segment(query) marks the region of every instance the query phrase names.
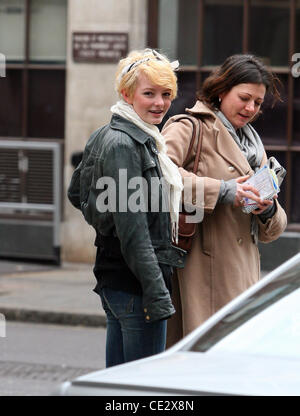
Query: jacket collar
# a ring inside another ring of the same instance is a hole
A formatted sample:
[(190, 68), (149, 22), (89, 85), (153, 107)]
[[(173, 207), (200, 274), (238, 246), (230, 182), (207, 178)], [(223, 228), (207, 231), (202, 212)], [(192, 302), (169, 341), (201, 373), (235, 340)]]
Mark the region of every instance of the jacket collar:
[(138, 142), (142, 144), (145, 144), (146, 142), (151, 136), (142, 130), (133, 123), (126, 119), (114, 113), (111, 119), (110, 126), (112, 129), (117, 130), (124, 132), (130, 136), (132, 138)]
[(198, 100), (192, 108), (186, 108), (185, 110), (192, 115), (199, 115), (208, 116), (215, 120), (216, 120), (217, 117), (215, 113), (210, 109), (202, 102)]

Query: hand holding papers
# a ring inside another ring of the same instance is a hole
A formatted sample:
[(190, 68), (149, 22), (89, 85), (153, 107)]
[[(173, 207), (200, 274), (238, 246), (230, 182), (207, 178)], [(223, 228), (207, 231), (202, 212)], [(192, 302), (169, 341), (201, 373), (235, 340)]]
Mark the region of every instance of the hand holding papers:
[[(268, 161), (268, 163), (261, 168), (250, 178), (245, 182), (257, 189), (260, 195), (261, 200), (271, 199), (281, 191), (279, 187), (283, 180), (286, 173), (285, 169), (284, 169), (273, 156)], [(246, 213), (250, 213), (258, 207), (257, 203), (249, 198), (244, 198), (244, 205), (242, 211)]]

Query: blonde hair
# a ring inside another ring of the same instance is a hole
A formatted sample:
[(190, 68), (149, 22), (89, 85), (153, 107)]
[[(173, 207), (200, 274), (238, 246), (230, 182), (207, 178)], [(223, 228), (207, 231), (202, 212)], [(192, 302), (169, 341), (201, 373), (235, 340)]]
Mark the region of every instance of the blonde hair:
[(170, 90), (171, 94), (170, 98), (173, 100), (177, 94), (177, 78), (174, 72), (174, 70), (170, 62), (167, 57), (150, 49), (146, 49), (142, 51), (133, 50), (125, 59), (120, 60), (116, 74), (116, 90), (121, 98), (123, 89), (129, 97), (132, 97), (136, 88), (139, 74), (143, 74), (154, 84)]

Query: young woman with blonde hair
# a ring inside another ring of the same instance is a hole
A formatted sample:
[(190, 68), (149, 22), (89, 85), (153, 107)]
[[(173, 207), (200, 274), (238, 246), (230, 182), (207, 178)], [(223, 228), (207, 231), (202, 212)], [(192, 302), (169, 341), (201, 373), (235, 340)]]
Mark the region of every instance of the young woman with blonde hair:
[[(176, 240), (179, 206), (182, 189), (182, 181), (178, 168), (167, 156), (165, 142), (156, 125), (160, 124), (177, 93), (177, 82), (174, 65), (164, 56), (153, 50), (147, 49), (143, 51), (134, 51), (120, 61), (116, 76), (116, 89), (121, 99), (111, 108), (113, 114), (110, 123), (94, 133), (87, 144), (81, 165), (80, 191), (82, 196), (80, 205), (72, 203), (83, 211), (88, 222), (95, 228), (97, 252), (94, 273), (98, 283), (94, 291), (100, 295), (107, 319), (106, 362), (107, 367), (148, 356), (164, 350), (166, 338), (166, 321), (175, 311), (171, 301), (170, 290), (173, 267), (183, 267), (184, 253), (172, 245), (172, 241)], [(152, 186), (155, 181), (159, 181), (163, 178), (169, 190), (169, 211), (161, 209), (166, 198), (164, 187), (158, 186), (156, 196), (159, 209), (151, 210)], [(93, 179), (91, 186), (86, 179), (92, 170)], [(110, 185), (114, 191), (107, 192)], [(140, 203), (140, 210), (137, 206), (137, 199)], [(135, 183), (142, 184), (136, 189)]]

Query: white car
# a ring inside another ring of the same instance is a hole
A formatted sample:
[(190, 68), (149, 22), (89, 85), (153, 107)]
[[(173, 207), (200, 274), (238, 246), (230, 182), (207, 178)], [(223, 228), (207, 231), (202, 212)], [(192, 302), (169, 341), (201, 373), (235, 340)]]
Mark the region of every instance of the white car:
[(53, 394), (57, 395), (109, 396), (168, 395), (260, 395), (267, 396), (300, 395), (300, 252), (269, 274), (223, 308), (203, 324), (173, 347), (158, 355), (87, 374), (62, 384)]

